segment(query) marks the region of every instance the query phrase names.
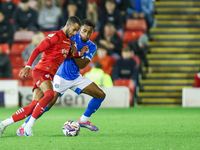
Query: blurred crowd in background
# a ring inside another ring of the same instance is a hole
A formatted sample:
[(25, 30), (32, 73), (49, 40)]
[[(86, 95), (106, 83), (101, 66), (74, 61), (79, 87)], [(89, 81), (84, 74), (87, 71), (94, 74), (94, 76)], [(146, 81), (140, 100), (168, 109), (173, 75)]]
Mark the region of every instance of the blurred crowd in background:
[[(122, 79), (130, 79), (134, 81), (134, 86), (138, 86), (138, 77), (140, 73), (143, 76), (146, 72), (151, 73), (152, 71), (146, 56), (150, 51), (148, 46), (148, 42), (151, 37), (149, 29), (156, 26), (154, 15), (154, 0), (1, 0), (0, 5), (0, 74), (0, 78), (14, 78), (18, 79), (17, 75), (19, 71), (26, 63), (31, 53), (35, 48), (45, 37), (47, 35), (53, 31), (60, 30), (65, 25), (68, 18), (75, 15), (81, 19), (81, 20), (86, 18), (95, 22), (96, 26), (91, 39), (97, 46), (97, 52), (89, 65), (85, 68), (80, 70), (81, 74), (86, 76), (94, 81), (101, 86), (108, 87), (115, 85), (115, 80)], [(35, 60), (32, 67), (38, 62), (41, 56), (40, 54)], [(23, 83), (20, 85), (25, 86), (33, 83), (28, 81), (26, 84)], [(142, 68), (143, 66), (147, 67), (145, 73)], [(17, 65), (18, 62), (22, 63)]]

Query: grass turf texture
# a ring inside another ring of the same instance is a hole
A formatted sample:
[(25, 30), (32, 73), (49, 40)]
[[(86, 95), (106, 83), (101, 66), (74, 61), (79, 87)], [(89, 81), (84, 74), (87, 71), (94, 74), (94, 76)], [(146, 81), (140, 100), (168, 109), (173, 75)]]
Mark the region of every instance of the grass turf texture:
[[(85, 109), (83, 108), (73, 108), (55, 107), (43, 115), (40, 119), (36, 121), (33, 130), (34, 137), (18, 137), (15, 133), (17, 129), (23, 122), (22, 120), (7, 127), (2, 137), (0, 137), (0, 149), (5, 150), (26, 149), (30, 150), (34, 149), (51, 150), (59, 150), (63, 149), (78, 150), (127, 150), (131, 149), (140, 150), (146, 150), (150, 149), (155, 150), (179, 150), (181, 149), (196, 150), (200, 149), (200, 108), (162, 107), (145, 107), (119, 108), (115, 109), (103, 108), (99, 109), (91, 118), (92, 123), (100, 128), (98, 132), (92, 132), (85, 128), (81, 128), (80, 134), (76, 137), (67, 137), (63, 134), (62, 129), (63, 124), (68, 120), (77, 120), (81, 116)], [(17, 108), (0, 108), (0, 120), (5, 119), (16, 112)]]

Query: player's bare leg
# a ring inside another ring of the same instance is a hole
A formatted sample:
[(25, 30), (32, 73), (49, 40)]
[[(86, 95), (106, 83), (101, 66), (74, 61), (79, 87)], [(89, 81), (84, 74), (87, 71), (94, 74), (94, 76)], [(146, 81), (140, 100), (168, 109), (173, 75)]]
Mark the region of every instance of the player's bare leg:
[(97, 110), (100, 106), (102, 102), (105, 98), (106, 95), (102, 89), (93, 82), (92, 83), (83, 89), (81, 93), (84, 93), (89, 95), (93, 97), (89, 103), (87, 108), (83, 115), (81, 117), (78, 121), (79, 125), (82, 127), (88, 128), (88, 129), (92, 131), (96, 131), (99, 130), (97, 126), (91, 125), (91, 122), (89, 120), (90, 116), (97, 111)]

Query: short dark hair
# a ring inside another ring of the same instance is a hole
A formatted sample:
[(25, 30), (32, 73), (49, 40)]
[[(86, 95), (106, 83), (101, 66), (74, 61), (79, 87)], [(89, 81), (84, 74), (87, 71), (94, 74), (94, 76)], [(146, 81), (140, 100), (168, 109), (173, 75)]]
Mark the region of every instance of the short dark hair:
[(67, 22), (71, 24), (73, 24), (78, 23), (79, 25), (80, 26), (81, 26), (81, 22), (79, 18), (76, 16), (71, 16), (68, 20)]
[(109, 2), (116, 3), (115, 0), (106, 0), (106, 2)]
[(95, 61), (93, 64), (95, 68), (100, 68), (101, 70), (102, 66), (102, 65), (100, 61)]
[(81, 21), (81, 26), (86, 25), (93, 27), (94, 30), (95, 26), (95, 23), (92, 21), (88, 19), (85, 19)]
[(113, 23), (109, 22), (107, 22), (104, 27), (106, 26), (110, 27), (114, 27), (115, 29), (115, 25)]
[(103, 49), (107, 50), (105, 46), (101, 44), (99, 44), (98, 46), (97, 44), (97, 49)]
[(128, 46), (123, 48), (122, 47), (122, 51), (127, 52), (131, 52), (130, 46), (129, 48)]
[(26, 3), (30, 0), (21, 0), (22, 3)]

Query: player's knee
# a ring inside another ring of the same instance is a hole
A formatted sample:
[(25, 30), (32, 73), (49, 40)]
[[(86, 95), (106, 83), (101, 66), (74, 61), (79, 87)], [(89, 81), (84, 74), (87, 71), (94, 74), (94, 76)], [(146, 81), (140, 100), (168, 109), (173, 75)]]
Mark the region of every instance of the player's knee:
[(96, 95), (96, 98), (105, 98), (106, 96), (105, 92), (103, 90), (99, 90)]

